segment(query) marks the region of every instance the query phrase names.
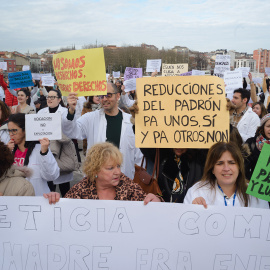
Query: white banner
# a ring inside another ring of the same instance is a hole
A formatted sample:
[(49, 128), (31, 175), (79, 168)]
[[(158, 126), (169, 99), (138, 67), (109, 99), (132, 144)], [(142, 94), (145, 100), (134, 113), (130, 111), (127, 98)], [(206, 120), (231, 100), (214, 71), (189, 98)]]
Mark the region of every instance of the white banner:
[(161, 64), (162, 60), (160, 59), (148, 59), (147, 62), (146, 68), (146, 72), (156, 72), (154, 71), (160, 72), (161, 66)]
[(37, 141), (40, 139), (44, 138), (44, 137), (49, 139), (50, 140), (59, 140), (62, 138), (61, 119), (61, 114), (59, 113), (51, 113), (47, 114), (27, 114), (25, 117), (25, 125), (26, 141)]
[(270, 269), (270, 219), (269, 210), (263, 209), (228, 207), (209, 207), (205, 210), (202, 206), (165, 203), (150, 203), (146, 206), (141, 202), (67, 199), (62, 199), (55, 205), (50, 205), (43, 197), (0, 197), (0, 261), (1, 269), (34, 270), (75, 270), (79, 269), (142, 270), (242, 270), (246, 269), (259, 270)]
[(7, 62), (0, 62), (0, 69), (7, 70)]

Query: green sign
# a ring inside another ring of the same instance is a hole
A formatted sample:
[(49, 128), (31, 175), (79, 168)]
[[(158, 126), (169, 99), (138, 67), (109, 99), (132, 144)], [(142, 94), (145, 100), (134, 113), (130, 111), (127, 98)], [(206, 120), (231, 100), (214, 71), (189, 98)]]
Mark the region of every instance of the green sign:
[(270, 145), (265, 143), (264, 144), (255, 168), (253, 173), (248, 187), (246, 193), (263, 200), (270, 201)]

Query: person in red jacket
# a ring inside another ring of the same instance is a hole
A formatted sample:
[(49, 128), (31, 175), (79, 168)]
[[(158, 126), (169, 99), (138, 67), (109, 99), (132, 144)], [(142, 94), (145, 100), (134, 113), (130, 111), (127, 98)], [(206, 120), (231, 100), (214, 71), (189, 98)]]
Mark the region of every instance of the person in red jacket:
[(0, 84), (3, 88), (5, 92), (5, 102), (9, 107), (13, 106), (18, 105), (17, 97), (11, 94), (8, 89), (7, 86), (7, 84), (4, 80), (3, 73), (3, 69), (0, 69)]

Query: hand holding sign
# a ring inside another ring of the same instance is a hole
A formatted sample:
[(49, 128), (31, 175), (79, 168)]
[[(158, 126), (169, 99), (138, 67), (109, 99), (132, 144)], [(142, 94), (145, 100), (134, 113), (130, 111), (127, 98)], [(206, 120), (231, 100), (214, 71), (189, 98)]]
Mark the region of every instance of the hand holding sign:
[(45, 154), (48, 150), (48, 149), (50, 142), (48, 138), (43, 138), (39, 140), (39, 141), (41, 145), (41, 153)]
[(77, 96), (78, 94), (73, 92), (69, 94), (67, 98), (67, 102), (69, 105), (69, 112), (70, 114), (74, 114), (75, 112), (76, 107), (78, 98)]

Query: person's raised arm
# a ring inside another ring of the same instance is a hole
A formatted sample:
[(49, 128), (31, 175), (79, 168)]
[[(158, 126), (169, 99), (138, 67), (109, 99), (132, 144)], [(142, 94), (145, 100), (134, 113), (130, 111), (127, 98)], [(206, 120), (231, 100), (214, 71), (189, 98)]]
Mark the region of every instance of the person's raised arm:
[(75, 111), (77, 103), (78, 97), (77, 98), (77, 93), (72, 92), (71, 94), (70, 92), (67, 98), (67, 103), (69, 104), (69, 108), (68, 110), (69, 114), (74, 115), (75, 113)]
[(252, 75), (249, 71), (248, 78), (249, 76), (251, 91), (250, 89), (251, 97), (251, 98), (253, 102), (257, 102), (256, 87), (253, 81), (252, 80)]
[(264, 93), (266, 93), (267, 89), (267, 85), (266, 80), (268, 77), (268, 76), (265, 72), (264, 77), (263, 84), (262, 88)]

